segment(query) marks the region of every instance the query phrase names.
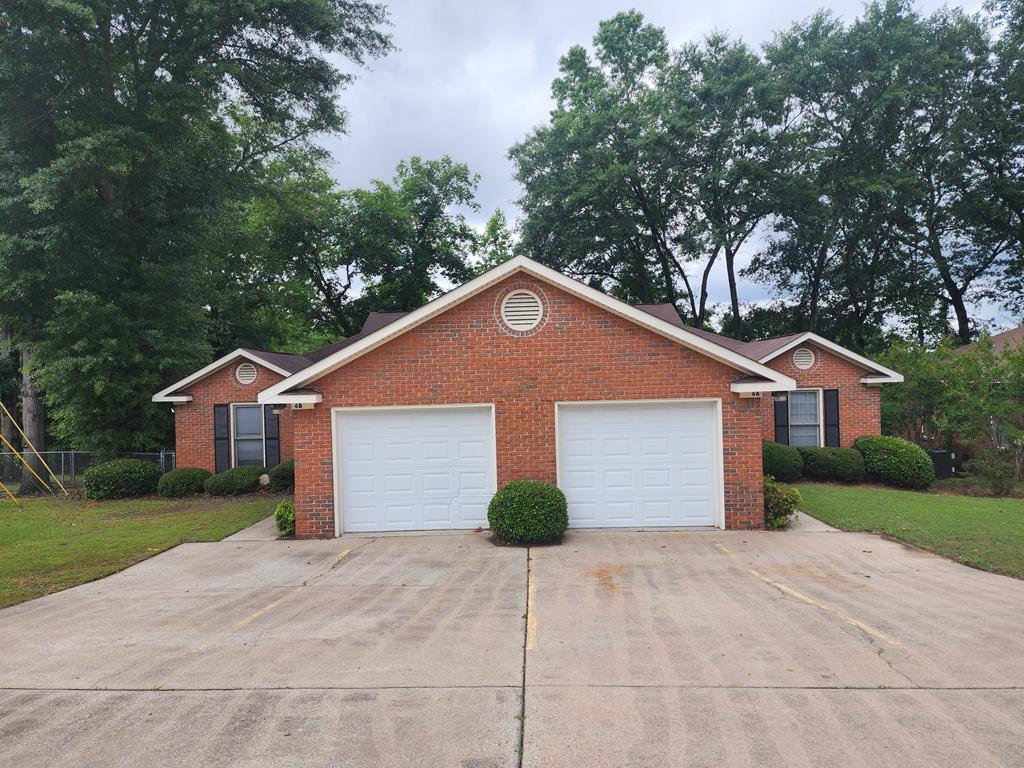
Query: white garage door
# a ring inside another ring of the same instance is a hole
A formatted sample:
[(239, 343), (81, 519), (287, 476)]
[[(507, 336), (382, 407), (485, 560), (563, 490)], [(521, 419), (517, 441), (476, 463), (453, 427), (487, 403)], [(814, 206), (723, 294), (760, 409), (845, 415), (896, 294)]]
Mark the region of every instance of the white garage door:
[(492, 410), (489, 406), (337, 411), (337, 442), (335, 458), (340, 485), (342, 529), (349, 532), (474, 528), (487, 525), (486, 508), (495, 490), (494, 465), (494, 438)]
[(570, 526), (578, 527), (712, 526), (716, 524), (719, 494), (717, 410), (712, 402), (686, 403), (668, 402), (664, 403), (579, 405), (565, 404), (558, 405), (559, 482), (568, 499)]

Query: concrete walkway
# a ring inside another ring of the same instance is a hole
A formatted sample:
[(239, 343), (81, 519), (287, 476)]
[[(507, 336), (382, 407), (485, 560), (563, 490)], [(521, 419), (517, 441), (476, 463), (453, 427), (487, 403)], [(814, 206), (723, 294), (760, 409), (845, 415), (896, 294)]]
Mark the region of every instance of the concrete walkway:
[(1024, 582), (974, 570), (876, 536), (799, 528), (780, 532), (570, 532), (562, 545), (528, 549), (492, 546), (485, 534), (345, 538), (326, 541), (233, 540), (183, 545), (106, 579), (0, 611), (0, 766), (425, 766), (638, 768), (668, 766), (897, 766), (901, 767), (1024, 766)]
[(275, 519), (272, 515), (228, 537), (224, 540), (229, 542), (238, 541), (265, 541), (280, 539), (280, 533), (277, 528)]

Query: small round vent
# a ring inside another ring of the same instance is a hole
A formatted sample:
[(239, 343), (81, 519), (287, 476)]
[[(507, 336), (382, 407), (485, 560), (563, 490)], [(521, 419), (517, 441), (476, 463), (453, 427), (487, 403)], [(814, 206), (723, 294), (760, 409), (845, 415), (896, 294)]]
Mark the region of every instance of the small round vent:
[(236, 380), (241, 384), (246, 385), (251, 384), (256, 380), (258, 373), (257, 369), (252, 363), (244, 362), (237, 367), (235, 371)]
[(807, 370), (814, 364), (815, 356), (812, 350), (802, 346), (793, 353), (793, 362), (796, 367), (801, 370)]
[(543, 306), (539, 297), (531, 291), (525, 290), (515, 290), (508, 294), (503, 301), (501, 307), (501, 318), (508, 327), (515, 331), (528, 331), (536, 327), (541, 322), (543, 311)]

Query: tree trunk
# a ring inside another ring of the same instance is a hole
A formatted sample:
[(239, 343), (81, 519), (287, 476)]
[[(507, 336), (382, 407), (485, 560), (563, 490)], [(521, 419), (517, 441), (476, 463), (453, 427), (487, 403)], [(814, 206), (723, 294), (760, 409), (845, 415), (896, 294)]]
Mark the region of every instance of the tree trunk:
[[(30, 352), (26, 347), (21, 349), (21, 367), (22, 429), (37, 451), (41, 453), (46, 449), (45, 411), (42, 394), (29, 374)], [(32, 473), (26, 468), (22, 473), (20, 495), (26, 495), (30, 493), (41, 493), (45, 491)], [(46, 478), (46, 470), (26, 444), (23, 448), (25, 458), (40, 477)]]
[(730, 293), (730, 299), (733, 316), (732, 331), (731, 335), (736, 339), (742, 341), (743, 339), (742, 326), (742, 320), (740, 312), (734, 262), (735, 252), (727, 247), (725, 250), (725, 261)]

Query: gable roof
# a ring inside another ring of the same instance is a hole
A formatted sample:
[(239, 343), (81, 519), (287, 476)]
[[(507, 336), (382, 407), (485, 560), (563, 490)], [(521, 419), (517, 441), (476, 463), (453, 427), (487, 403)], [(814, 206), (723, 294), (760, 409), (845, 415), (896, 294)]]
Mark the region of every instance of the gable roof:
[(674, 321), (661, 310), (650, 311), (639, 309), (562, 274), (524, 256), (516, 256), (420, 307), (382, 325), (376, 329), (338, 343), (334, 349), (305, 369), (262, 391), (259, 395), (259, 403), (320, 402), (319, 393), (309, 391), (295, 392), (321, 377), (468, 299), (509, 276), (521, 272), (552, 285), (634, 323), (737, 370), (746, 375), (756, 377), (756, 381), (739, 381), (732, 383), (733, 391), (740, 392), (789, 390), (797, 387), (794, 380), (720, 343), (720, 339), (696, 332), (683, 324), (676, 313)]
[(299, 355), (271, 352), (253, 349), (239, 348), (225, 355), (204, 367), (155, 394), (152, 398), (152, 402), (190, 402), (193, 396), (186, 394), (183, 390), (200, 380), (216, 372), (236, 360), (245, 359), (263, 366), (285, 377), (289, 377), (310, 365), (310, 361)]
[(375, 331), (397, 320), (408, 313), (404, 312), (370, 312), (362, 327), (358, 333), (305, 354), (304, 358), (308, 361), (306, 365), (318, 362), (346, 347)]
[[(811, 332), (799, 332), (757, 341), (744, 342), (685, 325), (672, 304), (641, 304), (636, 307), (665, 319), (730, 349), (760, 363), (766, 363), (776, 358), (788, 350), (805, 343), (813, 343), (868, 371), (861, 379), (862, 383), (878, 384), (903, 382), (903, 376), (846, 348), (829, 341)], [(1024, 332), (1020, 338), (1024, 344)]]

